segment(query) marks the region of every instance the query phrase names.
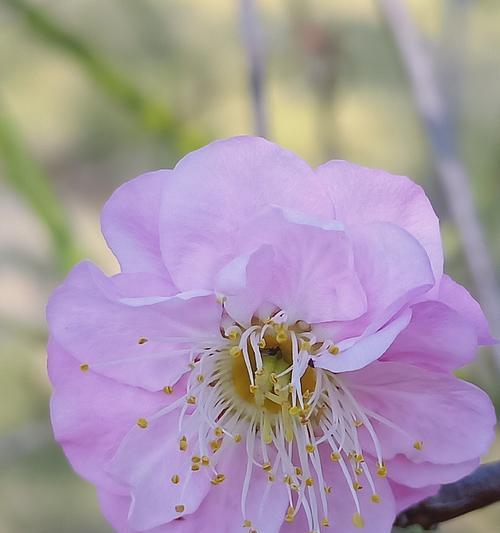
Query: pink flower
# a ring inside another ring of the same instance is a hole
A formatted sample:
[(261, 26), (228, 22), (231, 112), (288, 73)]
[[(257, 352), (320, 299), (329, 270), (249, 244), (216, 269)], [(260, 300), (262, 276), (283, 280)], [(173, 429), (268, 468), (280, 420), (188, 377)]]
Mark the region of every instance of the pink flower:
[(97, 486), (103, 512), (118, 532), (165, 533), (259, 532), (266, 533), (322, 532), (329, 523), (337, 533), (348, 533), (363, 525), (371, 533), (389, 533), (396, 512), (470, 472), (491, 443), (495, 418), (490, 400), (481, 390), (454, 377), (452, 371), (472, 360), (478, 344), (493, 343), (482, 310), (466, 290), (442, 273), (443, 256), (438, 221), (422, 189), (406, 178), (334, 160), (314, 170), (296, 156), (263, 139), (242, 137), (216, 142), (184, 157), (174, 169), (148, 173), (118, 188), (103, 209), (102, 230), (121, 267), (121, 273), (108, 277), (88, 261), (77, 266), (50, 299), (47, 315), (50, 327), (49, 372), (54, 388), (51, 409), (54, 433), (76, 471)]

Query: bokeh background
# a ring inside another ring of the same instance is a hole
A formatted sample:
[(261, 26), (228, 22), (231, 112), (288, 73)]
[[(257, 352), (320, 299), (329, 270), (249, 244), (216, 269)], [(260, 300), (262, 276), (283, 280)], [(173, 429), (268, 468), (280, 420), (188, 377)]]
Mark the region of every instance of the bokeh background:
[[(44, 305), (49, 294), (76, 260), (90, 258), (112, 273), (118, 270), (99, 233), (99, 210), (115, 187), (145, 170), (173, 166), (182, 154), (212, 139), (255, 132), (255, 115), (249, 78), (249, 53), (243, 42), (248, 20), (241, 21), (243, 0), (0, 0), (0, 533), (110, 533), (110, 529), (99, 514), (93, 488), (74, 475), (51, 436), (48, 420), (49, 385), (46, 374)], [(476, 293), (456, 225), (452, 221), (449, 198), (441, 186), (433, 162), (428, 136), (419, 117), (400, 54), (376, 0), (260, 0), (257, 4), (257, 40), (264, 66), (262, 106), (269, 136), (314, 164), (337, 157), (411, 176), (424, 186), (441, 218), (448, 272)], [(417, 0), (405, 2), (434, 65), (457, 142), (457, 152), (469, 174), (472, 193), (492, 261), (500, 273), (500, 4), (499, 0)], [(444, 533), (493, 533), (499, 530), (500, 508), (500, 504), (443, 525)], [(461, 374), (484, 387), (499, 402), (499, 375), (490, 352), (484, 351), (477, 362)], [(496, 444), (486, 460), (500, 459), (500, 443)]]

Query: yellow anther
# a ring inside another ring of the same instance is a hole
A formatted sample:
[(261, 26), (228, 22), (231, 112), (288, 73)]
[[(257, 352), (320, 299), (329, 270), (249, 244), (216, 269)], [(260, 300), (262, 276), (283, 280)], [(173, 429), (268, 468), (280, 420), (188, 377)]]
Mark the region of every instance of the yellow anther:
[(337, 462), (341, 459), (341, 455), (337, 452), (332, 452), (330, 456), (331, 461), (333, 462)]
[(296, 467), (295, 470), (295, 472), (297, 476), (301, 476), (303, 472), (301, 468), (300, 467)]
[[(214, 485), (218, 485), (222, 483), (225, 479), (225, 475), (223, 474), (217, 474), (211, 481), (212, 484)], [(250, 525), (246, 526), (244, 527), (250, 527)]]
[(271, 471), (272, 470), (272, 466), (271, 463), (267, 462), (262, 465), (262, 469), (267, 472)]
[(90, 367), (89, 368), (89, 364), (85, 363), (84, 363), (80, 365), (80, 369), (82, 372), (86, 372), (88, 371)]
[(331, 494), (332, 492), (332, 487), (330, 486), (325, 486), (324, 489), (326, 494)]
[(324, 527), (329, 527), (330, 523), (329, 525), (329, 519), (326, 517), (322, 519), (321, 524)]
[(179, 475), (176, 474), (172, 476), (171, 481), (174, 484), (178, 484), (180, 482), (180, 478)]
[(381, 477), (386, 477), (387, 475), (387, 467), (382, 463), (381, 462), (378, 466), (377, 471), (377, 475)]
[(358, 453), (356, 453), (354, 458), (357, 463), (361, 463), (365, 462), (364, 456), (362, 454)]
[(182, 505), (179, 505), (175, 506), (175, 511), (178, 513), (183, 513), (185, 509), (185, 506), (181, 504)]
[(240, 332), (238, 330), (234, 329), (228, 333), (228, 338), (233, 341), (237, 340), (240, 336)]
[(166, 394), (172, 394), (174, 390), (173, 386), (168, 385), (168, 386), (163, 387), (163, 392)]
[(301, 411), (300, 407), (296, 406), (292, 406), (294, 407), (290, 407), (288, 411), (290, 415), (294, 416), (299, 415)]
[(293, 521), (295, 514), (295, 510), (294, 508), (290, 506), (287, 510), (285, 517), (285, 521), (288, 523), (294, 522)]
[(258, 386), (250, 384), (249, 389), (251, 394), (256, 394), (254, 393), (258, 390)]
[(353, 525), (359, 528), (364, 528), (365, 524), (361, 514), (356, 512), (353, 516), (352, 521)]
[(250, 528), (252, 526), (252, 522), (249, 520), (244, 520), (242, 527), (245, 528)]
[(422, 450), (424, 446), (424, 442), (421, 440), (417, 440), (413, 445), (413, 446), (416, 450), (420, 451)]
[(269, 475), (268, 477), (268, 481), (270, 482), (274, 482), (275, 481), (275, 477), (273, 475)]
[(144, 418), (140, 418), (137, 420), (137, 424), (140, 428), (145, 429), (148, 427), (148, 421)]
[(358, 467), (355, 468), (355, 472), (358, 476), (363, 474), (364, 471), (363, 468), (358, 466)]
[(213, 453), (217, 452), (220, 448), (222, 444), (222, 440), (214, 440), (209, 443)]
[(338, 354), (340, 351), (339, 347), (335, 345), (329, 347), (328, 352), (333, 355), (338, 355)]
[(371, 497), (371, 501), (374, 503), (380, 503), (381, 499), (380, 495), (376, 493), (373, 493)]
[(314, 485), (314, 479), (311, 477), (310, 477), (305, 480), (305, 482), (306, 486), (311, 487)]
[(191, 460), (192, 460), (193, 463), (199, 463), (201, 462), (201, 458), (198, 456), (192, 456)]
[(138, 344), (141, 345), (142, 345), (148, 342), (148, 339), (144, 337), (140, 337), (138, 340)]
[(196, 397), (192, 395), (191, 395), (186, 398), (186, 402), (191, 405), (195, 405), (196, 403)]
[(363, 487), (362, 486), (359, 482), (360, 481), (354, 481), (353, 484), (353, 488), (357, 491), (362, 490)]
[(180, 451), (186, 451), (188, 447), (188, 444), (186, 436), (182, 436), (180, 440), (179, 441), (179, 447)]
[(195, 463), (191, 465), (191, 470), (194, 471), (199, 471), (200, 469), (200, 465), (196, 463)]
[(232, 357), (239, 357), (242, 353), (242, 349), (238, 346), (234, 346), (230, 348), (229, 353)]
[(360, 428), (364, 425), (363, 421), (359, 420), (357, 420), (357, 419), (353, 421), (354, 425), (356, 428)]
[(275, 373), (271, 373), (269, 378), (271, 383), (273, 384), (277, 384), (278, 382), (278, 380)]
[(203, 383), (204, 381), (204, 376), (200, 374), (200, 375), (197, 376), (197, 380), (199, 383)]
[(306, 452), (310, 454), (314, 452), (315, 448), (313, 444), (309, 443), (305, 445)]
[(288, 334), (284, 328), (282, 327), (281, 327), (276, 335), (276, 341), (279, 343), (283, 343), (287, 341), (288, 339)]
[(235, 434), (234, 437), (234, 442), (236, 443), (240, 443), (242, 439), (242, 436), (239, 434)]
[(291, 476), (287, 474), (287, 475), (284, 476), (283, 481), (286, 484), (290, 485), (292, 481), (292, 480)]
[(208, 466), (210, 463), (209, 457), (205, 455), (201, 457), (201, 462), (204, 466)]
[(224, 434), (223, 429), (219, 426), (215, 428), (214, 431), (215, 436), (219, 437), (219, 438), (223, 436)]
[(258, 343), (258, 345), (260, 349), (264, 349), (266, 346), (266, 342), (264, 338), (262, 338)]

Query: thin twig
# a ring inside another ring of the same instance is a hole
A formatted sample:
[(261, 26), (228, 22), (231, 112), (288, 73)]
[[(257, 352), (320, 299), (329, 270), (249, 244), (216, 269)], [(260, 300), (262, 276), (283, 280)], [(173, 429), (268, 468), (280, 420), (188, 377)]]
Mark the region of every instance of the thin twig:
[(249, 84), (252, 101), (254, 124), (256, 134), (263, 137), (267, 137), (268, 129), (265, 101), (265, 53), (261, 28), (259, 22), (259, 17), (255, 0), (240, 0), (241, 10), (241, 29), (248, 67), (248, 72)]
[[(414, 98), (421, 119), (426, 130), (432, 152), (436, 173), (441, 182), (449, 202), (449, 207), (460, 235), (467, 262), (475, 284), (480, 301), (489, 319), (493, 329), (498, 334), (500, 330), (500, 290), (497, 283), (493, 262), (487, 246), (472, 194), (468, 173), (459, 155), (454, 134), (453, 126), (433, 68), (432, 60), (405, 2), (398, 0), (378, 0), (386, 21), (392, 33), (400, 54), (402, 62), (411, 83)], [(495, 347), (497, 369), (500, 368), (500, 346)]]
[(472, 511), (477, 510), (496, 502), (500, 501), (500, 461), (481, 466), (468, 476), (454, 483), (443, 486), (436, 496), (431, 497), (406, 510), (397, 517), (395, 525), (399, 527), (407, 527), (413, 525), (419, 525), (427, 530), (435, 528), (438, 524), (463, 515)]

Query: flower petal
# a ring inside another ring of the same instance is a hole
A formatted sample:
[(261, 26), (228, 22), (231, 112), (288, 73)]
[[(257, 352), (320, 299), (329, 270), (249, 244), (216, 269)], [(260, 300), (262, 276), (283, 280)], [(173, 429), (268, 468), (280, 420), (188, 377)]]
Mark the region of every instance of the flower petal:
[[(177, 433), (178, 411), (149, 420), (147, 428), (134, 427), (123, 440), (116, 454), (107, 466), (107, 470), (117, 481), (129, 487), (132, 495), (132, 504), (129, 511), (129, 523), (132, 528), (141, 531), (148, 530), (175, 520), (184, 514), (191, 514), (195, 512), (209, 491), (212, 469), (204, 466), (195, 472), (191, 469), (193, 455), (203, 455), (197, 450), (193, 449), (191, 443), (197, 441), (192, 433), (187, 435), (187, 451), (180, 451), (180, 437)], [(178, 476), (178, 481), (174, 483), (174, 476)], [(180, 504), (182, 511), (177, 508)]]
[(423, 189), (406, 177), (393, 175), (381, 170), (367, 168), (344, 161), (330, 161), (319, 167), (317, 171), (329, 190), (335, 206), (336, 217), (348, 226), (376, 222), (388, 222), (398, 225), (414, 236), (424, 248), (430, 260), (435, 278), (439, 282), (443, 269), (443, 257), (439, 222)]
[(101, 222), (102, 231), (110, 248), (117, 258), (123, 272), (148, 272), (161, 276), (172, 285), (170, 276), (167, 271), (161, 257), (159, 232), (159, 217), (160, 205), (163, 187), (169, 178), (170, 170), (159, 170), (144, 174), (124, 184), (115, 191), (103, 207)]
[(82, 372), (78, 360), (51, 338), (48, 345), (48, 366), (49, 376), (53, 386), (53, 395), (51, 399), (51, 420), (56, 440), (63, 446), (64, 451), (75, 470), (86, 479), (102, 487), (123, 493), (124, 488), (111, 479), (103, 470), (103, 466), (111, 459), (120, 442), (139, 417), (147, 416), (172, 400), (162, 393), (151, 393), (137, 388), (124, 385), (97, 374), (92, 371)]
[(469, 474), (479, 466), (479, 459), (474, 459), (460, 463), (446, 464), (437, 464), (426, 462), (415, 463), (403, 455), (398, 455), (385, 463), (392, 481), (414, 488), (419, 488), (431, 485), (437, 485), (454, 482)]
[[(274, 260), (272, 268), (272, 283), (268, 286), (267, 297), (273, 304), (286, 311), (290, 322), (301, 319), (311, 323), (335, 320), (348, 320), (361, 316), (366, 310), (366, 297), (355, 270), (351, 244), (341, 225), (337, 221), (306, 215), (289, 209), (273, 206), (253, 218), (243, 234), (247, 246), (255, 247), (263, 242), (272, 246), (274, 251)], [(272, 267), (268, 264), (262, 263), (260, 270), (262, 276), (268, 275), (267, 270)]]
[(483, 345), (490, 345), (499, 343), (491, 335), (489, 328), (488, 322), (479, 304), (469, 293), (465, 288), (457, 283), (448, 276), (444, 275), (440, 284), (438, 299), (459, 313), (466, 319), (472, 323), (478, 336), (479, 343)]
[(215, 142), (186, 156), (177, 165), (165, 186), (160, 218), (161, 246), (165, 263), (177, 286), (183, 290), (195, 288), (213, 288), (214, 275), (240, 252), (239, 229), (262, 208), (272, 203), (320, 216), (333, 217), (332, 203), (319, 179), (306, 163), (291, 153), (264, 139), (251, 137), (238, 137), (227, 140)]
[(412, 314), (411, 309), (405, 309), (400, 315), (378, 331), (374, 333), (365, 333), (360, 338), (344, 340), (337, 344), (341, 352), (333, 357), (329, 354), (321, 356), (315, 360), (315, 366), (326, 369), (332, 372), (343, 372), (361, 369), (382, 356), (391, 345), (397, 337), (409, 324)]
[[(182, 293), (169, 297), (123, 298), (123, 290), (119, 292), (116, 285), (92, 264), (82, 263), (74, 268), (63, 285), (54, 292), (48, 304), (47, 317), (52, 334), (59, 344), (70, 351), (79, 360), (101, 374), (131, 385), (139, 386), (152, 390), (160, 390), (166, 385), (172, 385), (187, 371), (191, 348), (207, 342), (215, 346), (219, 340), (219, 328), (221, 309), (213, 294), (205, 293)], [(138, 289), (134, 286), (129, 294), (136, 294)]]
[(384, 360), (418, 365), (432, 370), (445, 371), (452, 371), (468, 363), (474, 358), (477, 347), (477, 339), (476, 332), (472, 324), (448, 306), (436, 301), (430, 301), (412, 305), (412, 318), (407, 328), (401, 332), (384, 356)]
[(418, 488), (412, 488), (395, 482), (391, 480), (388, 480), (392, 489), (396, 505), (396, 513), (398, 514), (413, 505), (427, 498), (435, 495), (439, 491), (440, 485), (434, 485)]
[[(372, 418), (374, 428), (381, 443), (384, 457), (388, 459), (402, 453), (415, 462), (429, 462), (441, 464), (460, 463), (474, 459), (487, 451), (494, 437), (495, 413), (490, 400), (485, 393), (473, 385), (443, 373), (438, 373), (407, 364), (378, 361), (358, 371), (343, 374), (341, 378), (361, 405), (398, 428)], [(373, 453), (371, 441), (363, 431), (360, 435), (364, 447)], [(424, 444), (417, 449), (413, 444), (420, 441)]]

